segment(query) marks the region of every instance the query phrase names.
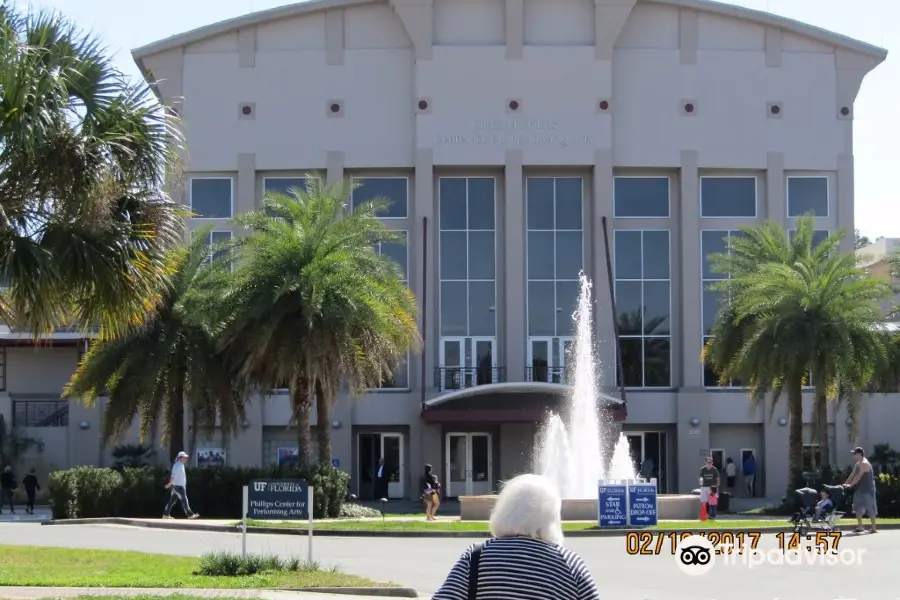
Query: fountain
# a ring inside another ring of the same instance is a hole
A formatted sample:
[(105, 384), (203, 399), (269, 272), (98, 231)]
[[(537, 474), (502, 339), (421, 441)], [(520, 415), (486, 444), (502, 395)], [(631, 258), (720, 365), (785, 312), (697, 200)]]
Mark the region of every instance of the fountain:
[[(563, 499), (563, 520), (596, 520), (598, 509), (598, 481), (603, 480), (637, 480), (626, 436), (619, 434), (615, 444), (611, 443), (618, 428), (611, 422), (602, 422), (597, 407), (598, 385), (596, 380), (598, 371), (594, 352), (592, 314), (592, 284), (582, 272), (580, 276), (581, 286), (577, 309), (573, 317), (575, 329), (575, 342), (572, 351), (574, 362), (572, 391), (567, 407), (568, 425), (559, 414), (551, 414), (542, 427), (534, 461), (535, 471), (551, 479), (557, 486)], [(660, 519), (696, 519), (697, 496), (660, 495), (658, 505)], [(484, 520), (488, 518), (496, 497), (492, 496), (460, 497), (462, 520)]]

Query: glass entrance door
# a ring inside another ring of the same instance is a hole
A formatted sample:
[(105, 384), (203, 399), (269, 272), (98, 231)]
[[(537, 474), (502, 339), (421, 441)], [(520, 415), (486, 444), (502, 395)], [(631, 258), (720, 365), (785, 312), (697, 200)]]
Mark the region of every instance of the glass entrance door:
[(669, 470), (668, 459), (667, 436), (666, 432), (652, 431), (650, 432), (625, 432), (629, 445), (634, 471), (639, 477), (647, 479), (656, 478), (660, 493), (666, 493), (668, 489), (668, 474)]
[(446, 485), (445, 496), (452, 498), (462, 496), (490, 494), (493, 488), (491, 434), (482, 432), (468, 432), (464, 433), (448, 433), (446, 437), (445, 459)]
[(568, 352), (572, 344), (572, 338), (556, 337), (531, 337), (529, 345), (529, 356), (528, 361), (530, 380), (535, 381), (562, 384), (567, 383), (566, 370)]
[(474, 351), (471, 355), (471, 362), (469, 366), (473, 369), (476, 375), (476, 385), (485, 385), (497, 382), (496, 371), (496, 358), (494, 352), (494, 338), (486, 337), (473, 337), (471, 340)]
[(467, 362), (465, 361), (464, 346), (465, 338), (446, 337), (441, 339), (441, 350), (440, 361), (442, 378), (441, 385), (443, 390), (456, 390), (466, 388), (464, 373)]
[(388, 491), (388, 497), (392, 499), (405, 497), (405, 483), (406, 479), (403, 446), (403, 435), (399, 433), (386, 433), (381, 435), (381, 454), (385, 460), (385, 466), (389, 468)]

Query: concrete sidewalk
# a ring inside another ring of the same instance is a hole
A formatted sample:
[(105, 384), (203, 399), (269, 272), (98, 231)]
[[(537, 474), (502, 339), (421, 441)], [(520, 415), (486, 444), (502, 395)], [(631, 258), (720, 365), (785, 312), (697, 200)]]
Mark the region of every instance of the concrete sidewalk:
[[(33, 600), (67, 598), (75, 598), (81, 596), (109, 597), (114, 596), (156, 596), (187, 595), (199, 598), (258, 598), (268, 600), (351, 600), (370, 599), (389, 596), (374, 593), (387, 588), (371, 588), (373, 594), (353, 595), (336, 592), (328, 593), (305, 591), (284, 591), (253, 589), (195, 589), (173, 588), (71, 588), (36, 587), (0, 587), (0, 600)], [(428, 598), (420, 595), (415, 597)]]

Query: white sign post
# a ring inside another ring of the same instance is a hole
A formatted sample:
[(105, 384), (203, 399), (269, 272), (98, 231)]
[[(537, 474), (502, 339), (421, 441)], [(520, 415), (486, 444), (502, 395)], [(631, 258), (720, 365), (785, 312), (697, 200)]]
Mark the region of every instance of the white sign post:
[(313, 561), (313, 512), (314, 490), (313, 486), (308, 486), (308, 493), (307, 505), (308, 509), (308, 561), (311, 565)]
[(242, 538), (242, 559), (246, 560), (247, 552), (246, 554), (247, 542), (247, 516), (249, 508), (248, 503), (249, 496), (248, 491), (248, 486), (243, 486), (242, 491), (242, 518), (241, 522)]

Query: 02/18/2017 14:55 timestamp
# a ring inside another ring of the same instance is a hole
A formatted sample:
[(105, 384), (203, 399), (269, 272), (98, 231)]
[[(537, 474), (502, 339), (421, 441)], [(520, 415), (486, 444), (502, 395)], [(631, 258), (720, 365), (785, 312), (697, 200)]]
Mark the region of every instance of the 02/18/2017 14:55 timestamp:
[[(631, 531), (625, 535), (626, 554), (636, 556), (650, 556), (664, 554), (675, 555), (679, 544), (684, 540), (694, 535), (705, 537), (716, 550), (716, 554), (742, 553), (756, 550), (763, 536), (762, 531), (740, 532), (715, 531), (705, 532), (651, 531)], [(773, 532), (779, 551), (786, 551), (804, 549), (822, 554), (837, 553), (841, 535), (839, 531), (809, 533), (802, 536), (798, 533), (786, 532)]]

